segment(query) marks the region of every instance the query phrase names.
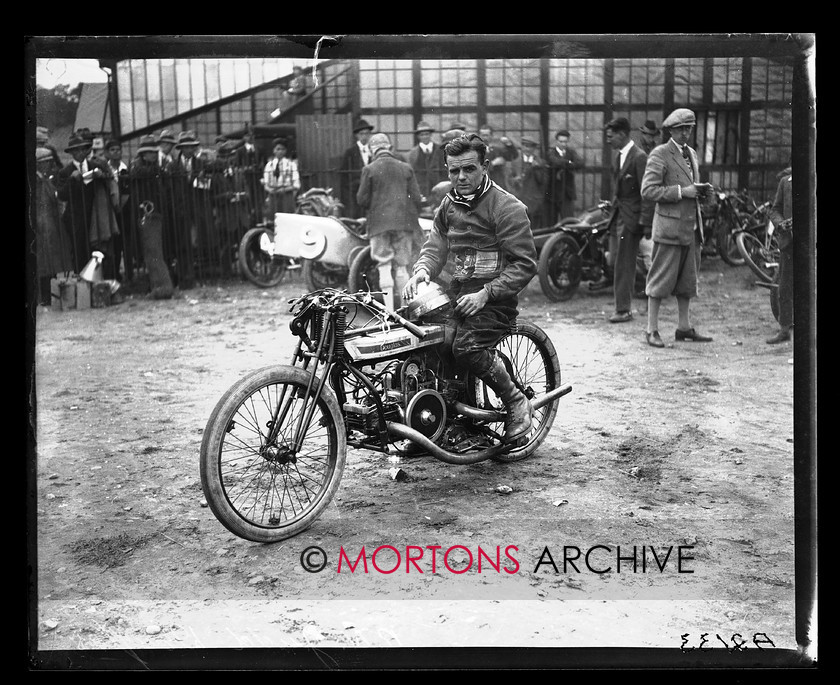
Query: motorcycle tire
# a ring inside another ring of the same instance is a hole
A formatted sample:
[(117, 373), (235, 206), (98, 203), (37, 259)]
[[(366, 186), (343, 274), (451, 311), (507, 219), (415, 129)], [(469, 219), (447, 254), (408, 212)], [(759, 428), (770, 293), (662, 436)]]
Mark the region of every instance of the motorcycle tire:
[(284, 256), (274, 256), (264, 251), (261, 247), (261, 241), (265, 235), (273, 242), (275, 234), (269, 229), (257, 227), (247, 231), (240, 242), (238, 252), (238, 261), (240, 272), (247, 280), (259, 287), (268, 288), (278, 285), (283, 279), (286, 273), (288, 262)]
[[(510, 363), (509, 370), (513, 379), (524, 391), (529, 398), (544, 394), (560, 386), (561, 374), (557, 352), (550, 338), (540, 327), (528, 322), (519, 322), (514, 330), (505, 335), (494, 347), (505, 361)], [(534, 411), (532, 421), (533, 429), (516, 448), (492, 458), (497, 461), (512, 462), (523, 460), (533, 454), (546, 438), (556, 418), (560, 400), (558, 399)], [(469, 385), (475, 389), (474, 406), (500, 409), (504, 406), (500, 399), (477, 378)], [(490, 425), (490, 429), (501, 435), (504, 431), (504, 423)]]
[[(204, 431), (200, 452), (200, 474), (203, 491), (211, 511), (227, 530), (241, 538), (258, 543), (273, 543), (292, 537), (309, 528), (331, 502), (339, 486), (346, 459), (346, 437), (342, 412), (332, 391), (325, 387), (303, 437), (304, 450), (298, 452), (294, 461), (285, 461), (283, 449), (291, 439), (304, 410), (304, 399), (310, 378), (309, 372), (290, 366), (271, 366), (252, 372), (233, 385), (222, 397), (213, 410)], [(277, 441), (272, 446), (265, 443), (277, 405), (285, 408)]]
[(763, 238), (765, 229), (761, 229), (759, 236), (751, 230), (737, 232), (736, 239), (738, 249), (750, 270), (763, 282), (770, 283), (774, 281), (778, 263), (778, 251), (775, 247), (775, 240), (771, 241), (769, 247), (765, 245)]
[(577, 290), (582, 279), (582, 263), (577, 242), (570, 236), (564, 233), (557, 233), (549, 238), (544, 244), (540, 252), (538, 264), (538, 275), (542, 291), (550, 301), (565, 301), (571, 298)]
[(370, 246), (366, 246), (360, 250), (358, 254), (351, 261), (348, 278), (348, 291), (352, 293), (369, 290), (374, 291), (379, 291), (379, 278), (378, 265), (372, 256)]
[(328, 288), (339, 289), (346, 288), (348, 279), (349, 270), (344, 266), (329, 264), (315, 260), (305, 260), (302, 260), (302, 275), (307, 288), (311, 291), (322, 290)]
[(723, 261), (730, 266), (739, 266), (744, 265), (745, 261), (738, 247), (734, 232), (734, 226), (731, 221), (720, 218), (714, 228), (716, 245), (718, 254)]

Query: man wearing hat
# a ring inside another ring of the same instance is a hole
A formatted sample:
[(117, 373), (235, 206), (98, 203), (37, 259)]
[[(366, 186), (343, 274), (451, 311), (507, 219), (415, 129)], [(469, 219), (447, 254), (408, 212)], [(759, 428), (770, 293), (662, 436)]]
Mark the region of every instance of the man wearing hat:
[(370, 136), (369, 143), (373, 156), (372, 161), (362, 169), (357, 198), (357, 205), (366, 211), (367, 221), (367, 233), (370, 239), (371, 255), (378, 265), (379, 287), (385, 294), (385, 304), (391, 310), (401, 307), (400, 293), (408, 281), (410, 268), (420, 247), (419, 237), (421, 230), (418, 220), (423, 198), (413, 170), (408, 163), (400, 160), (393, 154), (389, 137), (381, 132)]
[(650, 238), (654, 203), (642, 199), (641, 188), (648, 156), (631, 139), (631, 125), (626, 117), (617, 117), (606, 124), (605, 130), (607, 142), (614, 151), (612, 162), (613, 196), (609, 232), (609, 249), (613, 270), (613, 282), (615, 309), (609, 320), (613, 324), (632, 320), (632, 301), (635, 290), (636, 266), (639, 245), (643, 236)]
[(574, 215), (574, 204), (577, 198), (575, 176), (575, 172), (583, 167), (583, 161), (575, 150), (568, 145), (570, 138), (570, 131), (561, 128), (555, 135), (555, 146), (548, 151), (547, 162), (551, 170), (551, 175), (549, 185), (549, 193), (554, 212), (554, 220), (558, 221), (563, 218)]
[(640, 147), (648, 156), (658, 143), (657, 139), (660, 132), (653, 120), (648, 120), (638, 129), (641, 133), (641, 139), (639, 143)]
[(652, 224), (653, 251), (646, 286), (648, 300), (648, 324), (645, 338), (649, 345), (660, 348), (665, 346), (658, 330), (660, 305), (663, 298), (676, 296), (678, 308), (678, 324), (675, 334), (675, 341), (710, 342), (713, 338), (699, 334), (690, 323), (690, 302), (697, 294), (700, 247), (703, 241), (703, 226), (699, 200), (710, 188), (709, 184), (701, 183), (696, 152), (687, 144), (696, 122), (694, 111), (686, 108), (677, 108), (664, 120), (663, 127), (671, 137), (668, 141), (656, 147), (649, 156), (642, 182), (641, 194), (643, 199), (656, 204)]
[(104, 278), (115, 279), (116, 273), (111, 238), (118, 230), (114, 209), (118, 204), (118, 190), (112, 176), (103, 160), (91, 157), (92, 141), (75, 134), (70, 139), (65, 150), (73, 159), (56, 174), (56, 190), (58, 199), (66, 203), (62, 219), (67, 232), (72, 236), (73, 254), (76, 272), (80, 273), (90, 258), (91, 251), (95, 249), (106, 255), (102, 265)]
[(356, 139), (354, 144), (347, 148), (343, 154), (340, 166), (340, 174), (341, 200), (344, 204), (346, 216), (353, 218), (361, 218), (362, 210), (357, 204), (356, 198), (358, 192), (362, 168), (371, 161), (371, 152), (368, 144), (373, 128), (366, 120), (361, 119), (353, 126), (353, 132)]
[(442, 147), (432, 140), (432, 133), (436, 130), (425, 121), (421, 121), (415, 130), (418, 144), (409, 151), (408, 162), (413, 169), (422, 194), (425, 198), (429, 197), (432, 189), (436, 184), (447, 179)]
[(521, 138), (521, 149), (518, 158), (511, 163), (511, 191), (526, 205), (531, 223), (532, 229), (544, 226), (547, 222), (546, 211), (546, 204), (547, 198), (546, 185), (548, 166), (538, 152), (538, 141), (533, 137), (524, 134)]
[(53, 151), (45, 147), (38, 147), (35, 152), (36, 168), (36, 180), (34, 201), (35, 207), (35, 237), (38, 302), (44, 306), (51, 306), (51, 294), (50, 281), (60, 273), (74, 271), (74, 266), (71, 254), (71, 240), (61, 220), (59, 205), (50, 175), (54, 164)]
[(41, 148), (49, 150), (51, 154), (52, 163), (47, 169), (47, 173), (50, 178), (54, 180), (54, 176), (63, 165), (63, 163), (57, 149), (49, 141), (49, 129), (42, 126), (36, 126), (36, 145)]
[(478, 133), (486, 143), (488, 147), (489, 173), (490, 179), (505, 190), (510, 190), (509, 163), (518, 158), (518, 151), (508, 136), (494, 137), (492, 127), (486, 123), (479, 127)]
[(160, 132), (158, 139), (159, 156), (158, 161), (159, 165), (162, 170), (167, 170), (167, 168), (174, 160), (172, 152), (178, 141), (174, 133), (171, 129), (165, 129)]

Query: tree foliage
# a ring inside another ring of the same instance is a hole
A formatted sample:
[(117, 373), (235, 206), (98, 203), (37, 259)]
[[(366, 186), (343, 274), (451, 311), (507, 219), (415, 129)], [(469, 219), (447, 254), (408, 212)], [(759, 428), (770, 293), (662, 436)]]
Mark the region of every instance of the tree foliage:
[(44, 126), (51, 130), (74, 124), (76, 112), (79, 102), (81, 90), (81, 84), (73, 87), (63, 84), (59, 84), (50, 90), (40, 87), (36, 87), (36, 119), (37, 125)]

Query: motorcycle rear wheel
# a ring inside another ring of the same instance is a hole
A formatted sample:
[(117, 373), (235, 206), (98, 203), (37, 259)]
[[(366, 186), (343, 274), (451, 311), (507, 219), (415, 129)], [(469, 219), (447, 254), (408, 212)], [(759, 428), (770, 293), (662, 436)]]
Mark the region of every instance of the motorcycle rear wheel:
[[(511, 365), (514, 380), (522, 387), (529, 398), (544, 394), (560, 386), (561, 374), (557, 352), (551, 340), (543, 330), (530, 322), (519, 322), (516, 329), (503, 337), (495, 348)], [(556, 418), (560, 399), (558, 399), (534, 411), (531, 431), (520, 446), (493, 458), (498, 461), (513, 462), (522, 460), (533, 454), (546, 438)], [(504, 408), (502, 401), (478, 379), (469, 385), (475, 388), (475, 405), (481, 408)], [(499, 423), (488, 426), (499, 435), (504, 434), (504, 423)]]
[(267, 288), (276, 286), (282, 281), (286, 273), (288, 263), (285, 257), (272, 255), (262, 249), (261, 242), (264, 235), (273, 242), (275, 234), (269, 229), (258, 227), (247, 231), (240, 242), (238, 253), (238, 261), (241, 273), (251, 282), (260, 287)]
[[(200, 454), (200, 472), (202, 487), (211, 511), (227, 530), (244, 539), (261, 543), (274, 543), (294, 536), (311, 526), (329, 504), (338, 489), (346, 460), (346, 439), (343, 415), (332, 391), (325, 388), (303, 437), (302, 448), (292, 460), (287, 448), (305, 408), (303, 399), (310, 377), (309, 373), (291, 366), (273, 366), (254, 371), (233, 385), (221, 398), (211, 414), (204, 432)], [(279, 402), (289, 410), (281, 415), (282, 424), (274, 444), (266, 445), (273, 413)]]
[(549, 238), (544, 244), (540, 252), (538, 264), (539, 281), (543, 292), (550, 301), (564, 301), (570, 299), (576, 292), (582, 279), (582, 265), (578, 245), (574, 238), (564, 233), (557, 233)]

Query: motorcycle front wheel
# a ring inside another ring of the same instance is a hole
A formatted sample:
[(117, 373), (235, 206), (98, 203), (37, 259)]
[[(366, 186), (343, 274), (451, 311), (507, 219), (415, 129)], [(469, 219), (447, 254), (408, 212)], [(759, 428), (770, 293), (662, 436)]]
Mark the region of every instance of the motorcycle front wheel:
[(539, 281), (543, 292), (550, 301), (564, 301), (570, 299), (576, 292), (582, 279), (582, 265), (578, 245), (574, 238), (564, 233), (557, 233), (549, 238), (544, 244), (540, 252), (538, 264)]
[[(212, 412), (204, 431), (200, 454), (200, 476), (205, 497), (212, 512), (227, 530), (242, 538), (258, 543), (274, 543), (291, 537), (310, 527), (329, 504), (338, 489), (346, 460), (346, 439), (343, 416), (332, 391), (325, 388), (303, 433), (299, 451), (290, 449), (301, 418), (305, 416), (313, 400), (305, 400), (310, 374), (292, 366), (273, 366), (254, 371), (233, 385), (221, 398)], [(280, 425), (274, 440), (267, 442), (276, 412)]]
[(307, 288), (311, 291), (321, 290), (326, 288), (341, 289), (347, 287), (348, 275), (348, 271), (347, 267), (332, 264), (328, 264), (315, 260), (304, 259), (302, 262), (302, 275)]
[(267, 288), (277, 286), (283, 279), (287, 269), (287, 258), (280, 256), (274, 256), (264, 248), (266, 241), (273, 243), (274, 233), (269, 229), (257, 227), (247, 231), (240, 242), (238, 253), (238, 261), (241, 273), (251, 282), (260, 287)]
[[(505, 335), (495, 347), (500, 356), (509, 363), (513, 379), (530, 400), (560, 386), (561, 374), (557, 352), (551, 340), (545, 332), (537, 326), (528, 322), (519, 322), (515, 330)], [(534, 411), (532, 419), (532, 429), (519, 446), (493, 458), (498, 461), (513, 462), (527, 458), (541, 445), (547, 436), (557, 415), (559, 403), (558, 399)], [(472, 384), (475, 395), (475, 407), (502, 409), (504, 405), (494, 392), (475, 378)], [(492, 424), (488, 427), (500, 435), (504, 433), (504, 423)]]

